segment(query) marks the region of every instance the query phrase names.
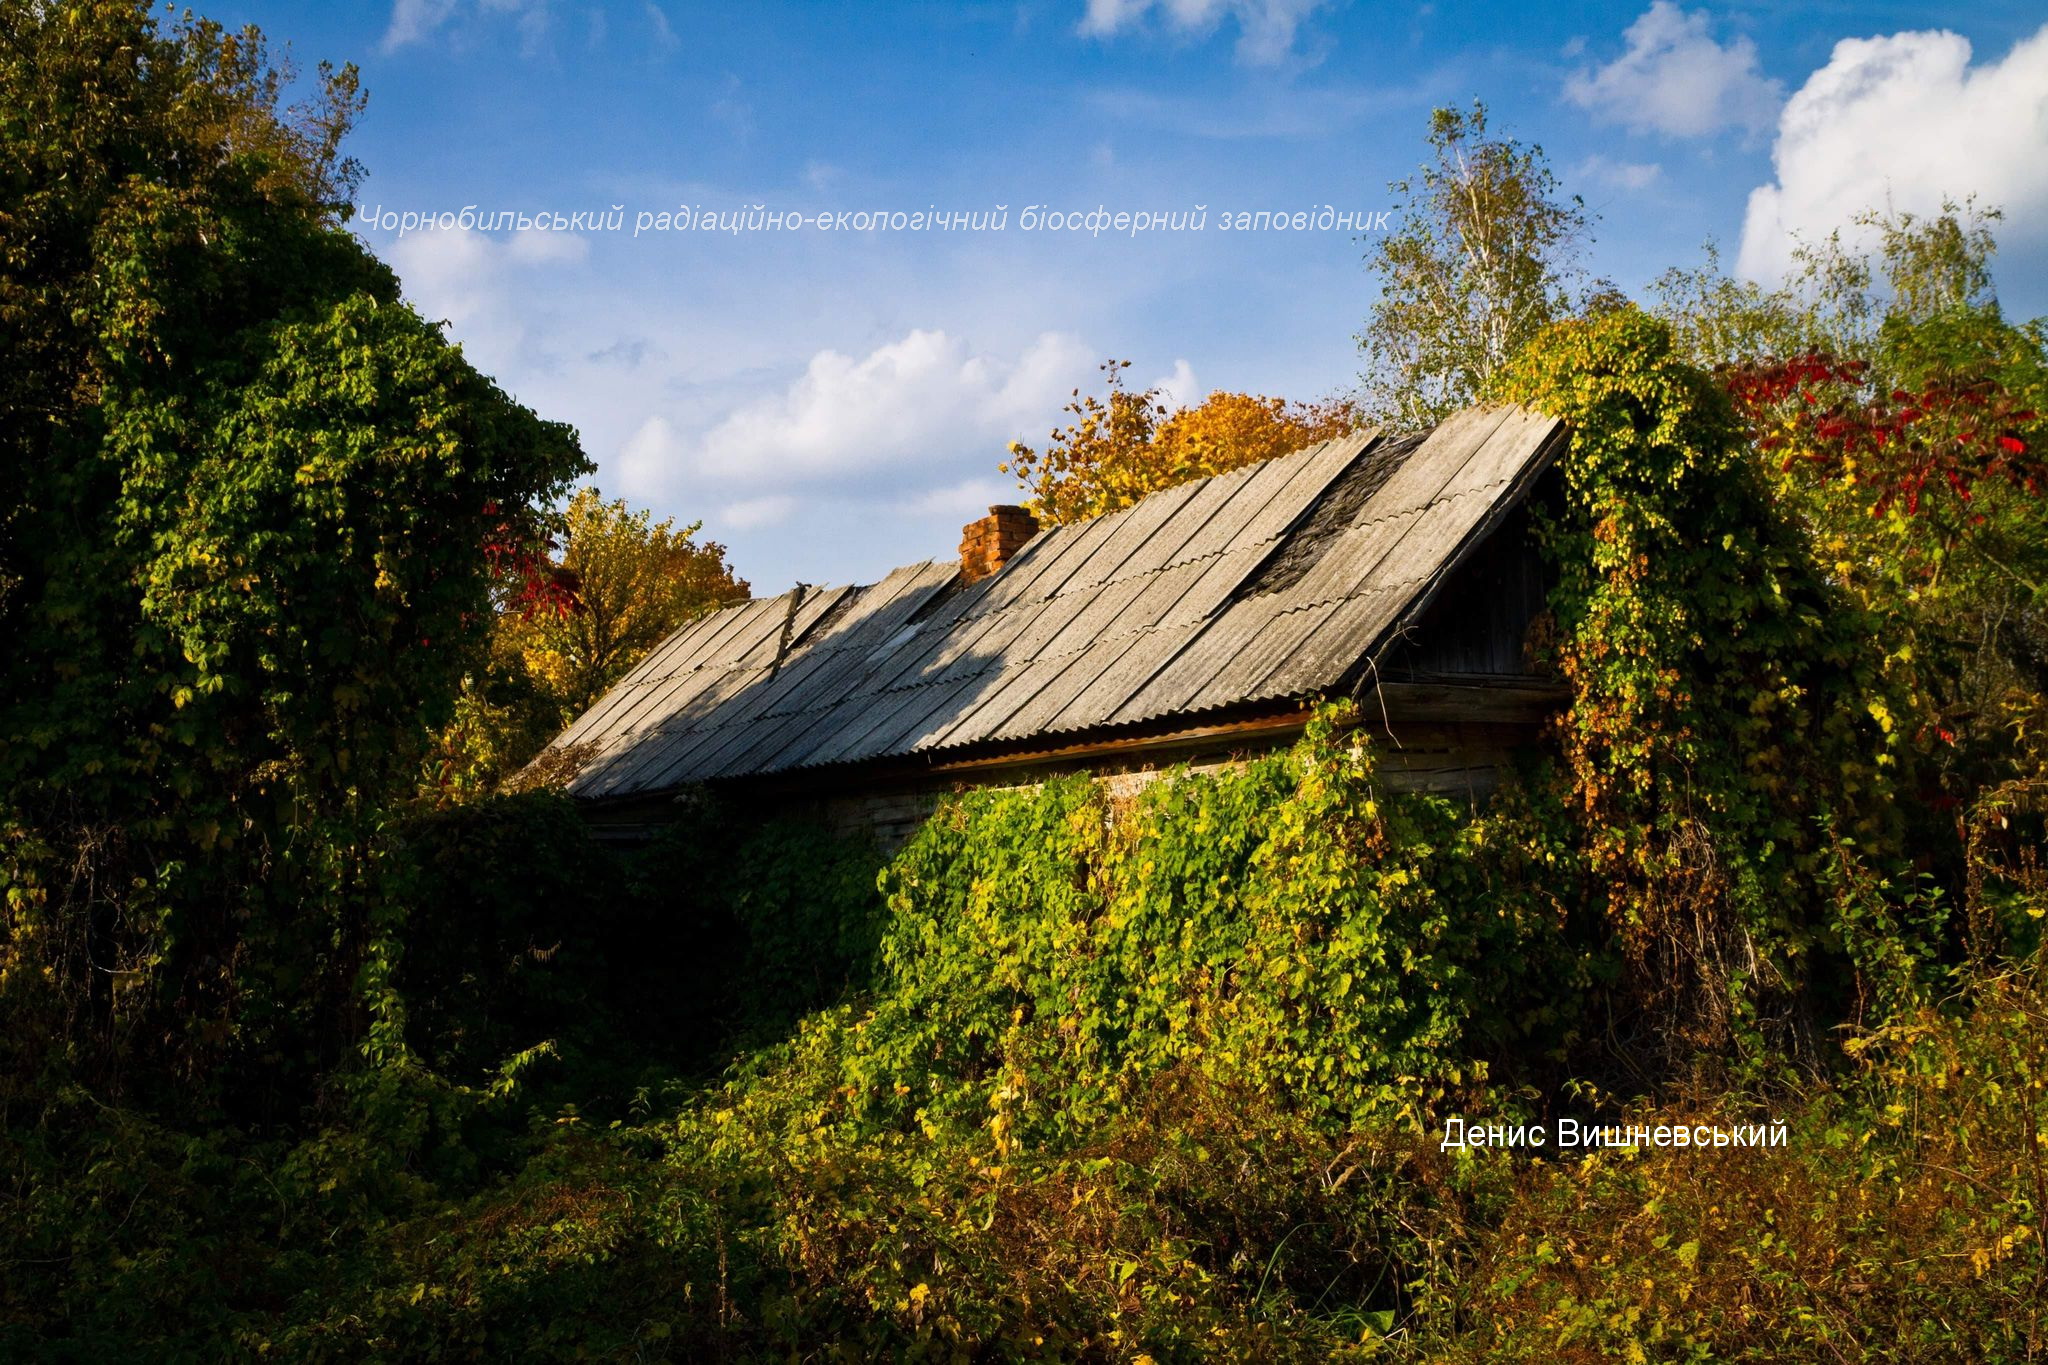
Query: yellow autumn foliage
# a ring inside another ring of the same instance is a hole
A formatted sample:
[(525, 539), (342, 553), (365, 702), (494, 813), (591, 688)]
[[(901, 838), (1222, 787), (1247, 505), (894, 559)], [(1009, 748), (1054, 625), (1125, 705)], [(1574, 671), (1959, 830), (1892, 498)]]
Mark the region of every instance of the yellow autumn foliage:
[(679, 626), (749, 593), (749, 585), (731, 572), (723, 544), (696, 541), (701, 522), (681, 527), (586, 487), (575, 494), (564, 512), (559, 551), (549, 566), (565, 594), (530, 594), (509, 588), (496, 616), (484, 668), (466, 681), (451, 721), (440, 732), (426, 764), (424, 794), (441, 803), (471, 799), (497, 788)]
[(578, 490), (566, 509), (559, 566), (574, 577), (576, 602), (573, 608), (513, 607), (500, 614), (493, 644), (501, 659), (514, 659), (569, 719), (592, 704), (658, 643), (680, 626), (725, 603), (749, 596), (748, 583), (733, 576), (722, 544), (696, 541), (701, 522), (678, 528), (672, 518), (655, 523), (649, 509), (632, 510), (624, 500), (605, 501), (595, 488)]
[(1012, 442), (1001, 472), (1013, 474), (1031, 496), (1030, 507), (1042, 525), (1063, 524), (1118, 510), (1162, 489), (1266, 460), (1349, 431), (1360, 423), (1352, 404), (1337, 399), (1307, 404), (1271, 397), (1215, 390), (1199, 405), (1169, 410), (1156, 387), (1136, 393), (1123, 388), (1122, 373), (1131, 362), (1111, 360), (1102, 365), (1107, 380), (1105, 396), (1075, 394), (1064, 410), (1074, 420), (1052, 432), (1043, 449)]

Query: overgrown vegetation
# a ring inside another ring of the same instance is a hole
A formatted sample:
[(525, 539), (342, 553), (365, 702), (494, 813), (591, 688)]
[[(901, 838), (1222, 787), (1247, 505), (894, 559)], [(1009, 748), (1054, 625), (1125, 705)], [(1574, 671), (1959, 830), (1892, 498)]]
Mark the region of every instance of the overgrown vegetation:
[[(2048, 1348), (2048, 894), (2043, 841), (2043, 332), (1998, 312), (1981, 224), (1884, 220), (1874, 262), (1837, 251), (1819, 292), (1770, 294), (1694, 277), (1684, 327), (1609, 300), (1549, 327), (1487, 378), (1487, 392), (1566, 417), (1573, 439), (1539, 533), (1557, 574), (1544, 655), (1571, 693), (1553, 734), (1485, 807), (1386, 790), (1353, 704), (1334, 700), (1293, 750), (1119, 797), (1079, 779), (960, 795), (896, 855), (700, 802), (653, 848), (605, 849), (557, 794), (422, 800), (417, 774), (488, 648), (493, 605), (557, 585), (545, 511), (583, 468), (574, 443), (478, 377), (340, 229), (338, 138), (359, 98), (345, 73), (296, 121), (254, 36), (152, 22), (137, 6), (0, 5), (7, 213), (0, 221), (9, 370), (0, 613), (14, 635), (0, 729), (0, 1358), (29, 1359), (2035, 1360)], [(1556, 1123), (1785, 1125), (1785, 1145), (1523, 1151), (1442, 1144), (1446, 1121)], [(1700, 351), (1735, 336), (1798, 338), (1798, 353)]]

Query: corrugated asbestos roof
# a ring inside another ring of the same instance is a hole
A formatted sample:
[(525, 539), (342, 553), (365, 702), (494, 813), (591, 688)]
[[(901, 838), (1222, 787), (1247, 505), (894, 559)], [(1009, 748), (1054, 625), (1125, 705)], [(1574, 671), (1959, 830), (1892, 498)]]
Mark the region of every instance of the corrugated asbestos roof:
[(1399, 624), (1416, 616), (1446, 574), (1524, 494), (1563, 441), (1559, 422), (1515, 407), (1462, 412), (1422, 438), (1390, 439), (1366, 431), (1152, 496), (1123, 511), (1039, 533), (996, 575), (962, 586), (950, 561), (901, 567), (873, 586), (800, 590), (723, 609), (678, 630), (550, 747), (588, 751), (568, 790), (588, 799), (644, 795), (703, 781), (916, 755), (1196, 714), (1246, 702), (1304, 697), (1341, 685)]

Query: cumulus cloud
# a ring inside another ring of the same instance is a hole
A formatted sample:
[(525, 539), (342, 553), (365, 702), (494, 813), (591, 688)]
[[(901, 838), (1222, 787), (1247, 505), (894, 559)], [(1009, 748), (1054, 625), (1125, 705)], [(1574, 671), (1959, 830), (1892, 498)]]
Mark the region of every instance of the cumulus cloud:
[(1198, 390), (1196, 379), (1191, 367), (1185, 358), (1177, 358), (1170, 372), (1152, 381), (1150, 387), (1158, 390), (1163, 401), (1170, 409), (1198, 404), (1204, 396)]
[(1997, 62), (1972, 67), (1969, 40), (1944, 30), (1840, 41), (1827, 65), (1812, 75), (1786, 105), (1779, 119), (1773, 153), (1776, 182), (1755, 189), (1749, 198), (1738, 265), (1751, 278), (1773, 279), (1786, 271), (1798, 238), (1821, 238), (1864, 209), (1885, 208), (1925, 215), (1939, 211), (1944, 198), (1960, 200), (1971, 195), (2006, 212), (2000, 231), (2002, 259), (2038, 260), (2048, 241), (2048, 30), (2047, 24)]
[(1706, 11), (1687, 13), (1669, 0), (1657, 0), (1624, 32), (1625, 52), (1605, 65), (1580, 71), (1566, 82), (1566, 98), (1601, 117), (1639, 132), (1656, 132), (1679, 137), (1702, 137), (1730, 127), (1759, 132), (1769, 126), (1783, 99), (1783, 85), (1761, 74), (1755, 42), (1739, 35), (1724, 45), (1713, 38)]
[(943, 330), (917, 329), (859, 356), (832, 349), (816, 352), (792, 380), (712, 414), (681, 418), (663, 412), (643, 419), (606, 463), (607, 477), (625, 496), (656, 503), (716, 504), (715, 529), (748, 531), (785, 524), (823, 502), (871, 501), (878, 509), (941, 525), (1015, 496), (1015, 487), (992, 476), (1010, 440), (1042, 436), (1073, 388), (1089, 382), (1095, 354), (1069, 333), (1043, 333), (1011, 355), (983, 353)]
[(738, 407), (700, 438), (692, 462), (696, 473), (718, 482), (861, 477), (885, 470), (937, 466), (966, 455), (978, 460), (998, 458), (1006, 443), (1044, 420), (1092, 365), (1091, 354), (1071, 334), (1043, 333), (1013, 360), (973, 352), (964, 341), (943, 331), (918, 329), (859, 358), (831, 349), (818, 352), (784, 390)]
[(1155, 10), (1168, 28), (1188, 36), (1206, 36), (1227, 18), (1235, 22), (1239, 33), (1236, 55), (1246, 63), (1269, 65), (1281, 62), (1291, 54), (1300, 25), (1316, 11), (1325, 7), (1329, 0), (1089, 0), (1079, 31), (1088, 36), (1108, 37), (1140, 24)]
[(1016, 501), (1020, 491), (994, 470), (1010, 440), (1043, 436), (1072, 390), (1094, 376), (1095, 353), (1070, 334), (1044, 333), (1008, 354), (983, 352), (944, 330), (917, 329), (859, 356), (829, 349), (815, 353), (796, 377), (718, 412), (646, 416), (604, 462), (606, 487), (636, 501), (709, 508), (711, 533), (759, 543), (763, 535), (790, 542), (788, 554), (817, 573), (847, 546), (811, 543), (818, 535), (834, 541), (849, 515), (914, 547), (902, 556), (949, 551), (958, 527), (996, 503)]

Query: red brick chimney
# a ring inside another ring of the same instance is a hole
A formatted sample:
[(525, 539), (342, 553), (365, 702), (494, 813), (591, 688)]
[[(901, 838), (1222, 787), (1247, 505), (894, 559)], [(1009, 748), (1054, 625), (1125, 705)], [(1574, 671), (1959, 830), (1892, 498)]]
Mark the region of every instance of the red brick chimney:
[(1039, 530), (1036, 519), (1023, 507), (1006, 505), (990, 506), (989, 515), (965, 526), (959, 552), (961, 577), (964, 582), (973, 582), (998, 572)]

